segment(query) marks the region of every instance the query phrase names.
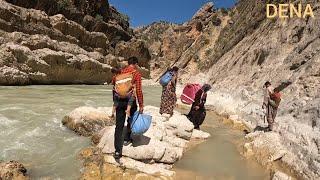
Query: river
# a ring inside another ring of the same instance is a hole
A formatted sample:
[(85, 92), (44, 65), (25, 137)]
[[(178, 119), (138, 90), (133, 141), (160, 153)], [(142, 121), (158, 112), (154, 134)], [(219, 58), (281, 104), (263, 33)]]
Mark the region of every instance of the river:
[[(79, 106), (112, 106), (111, 87), (107, 86), (93, 86), (79, 85), (51, 86), (16, 86), (0, 87), (0, 161), (16, 160), (23, 163), (26, 167), (32, 179), (36, 179), (48, 177), (55, 179), (77, 179), (79, 176), (79, 171), (81, 167), (81, 163), (77, 158), (77, 154), (81, 149), (90, 145), (90, 138), (80, 137), (71, 131), (62, 126), (61, 121), (63, 116)], [(211, 133), (212, 137), (206, 142), (195, 147), (186, 153), (182, 159), (175, 167), (179, 176), (182, 177), (187, 174), (191, 173), (193, 177), (218, 177), (222, 179), (263, 179), (269, 176), (261, 166), (243, 159), (237, 149), (237, 142), (243, 138), (243, 134), (238, 131), (231, 130), (219, 123), (214, 115), (209, 114), (204, 125), (203, 129)], [(154, 87), (144, 87), (145, 105), (159, 106), (161, 89)]]

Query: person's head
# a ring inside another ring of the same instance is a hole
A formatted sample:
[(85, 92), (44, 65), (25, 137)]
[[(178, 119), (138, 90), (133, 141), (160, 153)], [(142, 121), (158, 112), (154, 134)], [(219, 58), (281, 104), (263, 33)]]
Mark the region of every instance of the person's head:
[(111, 73), (115, 74), (119, 74), (120, 73), (120, 69), (116, 68), (112, 68), (111, 71)]
[(271, 84), (268, 80), (266, 83), (265, 81), (264, 87), (269, 88), (267, 87), (271, 86)]
[(171, 68), (171, 71), (174, 72), (178, 72), (179, 70), (180, 69), (176, 66), (175, 66)]
[(211, 85), (207, 84), (205, 84), (202, 86), (202, 90), (205, 92), (207, 92), (212, 88)]
[(130, 67), (130, 65), (134, 66), (138, 65), (138, 58), (133, 56), (133, 57), (128, 58), (128, 64)]
[(280, 91), (281, 90), (277, 87), (278, 88), (274, 88), (273, 92), (275, 93), (279, 93)]

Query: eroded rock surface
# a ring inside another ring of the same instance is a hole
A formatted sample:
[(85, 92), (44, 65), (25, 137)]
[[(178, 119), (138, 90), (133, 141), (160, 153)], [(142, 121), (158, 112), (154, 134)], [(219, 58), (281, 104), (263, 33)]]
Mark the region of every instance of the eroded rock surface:
[(214, 4), (210, 2), (206, 4), (187, 22), (181, 25), (165, 22), (159, 22), (140, 28), (135, 29), (135, 33), (137, 37), (145, 41), (149, 49), (152, 58), (150, 66), (151, 70), (151, 78), (158, 79), (161, 74), (169, 67), (176, 66), (182, 68), (179, 76), (181, 80), (188, 78), (199, 73), (199, 70), (207, 56), (205, 55), (210, 53), (222, 29), (227, 25), (230, 18), (227, 11), (214, 9)]
[(81, 107), (74, 110), (63, 118), (62, 123), (64, 125), (78, 134), (84, 136), (91, 136), (95, 134), (98, 134), (104, 127), (113, 125), (115, 124), (115, 120), (111, 118), (103, 111), (90, 107)]
[[(0, 85), (18, 85), (41, 84), (97, 84), (110, 83), (112, 77), (111, 70), (112, 67), (121, 67), (125, 66), (124, 60), (130, 55), (138, 57), (141, 61), (142, 73), (145, 78), (149, 76), (148, 63), (150, 59), (149, 52), (144, 43), (136, 39), (132, 39), (132, 31), (128, 26), (128, 22), (124, 19), (117, 15), (117, 11), (113, 7), (109, 6), (108, 1), (91, 3), (86, 1), (82, 1), (77, 3), (72, 1), (65, 1), (64, 10), (59, 9), (61, 1), (46, 1), (25, 3), (21, 1), (8, 1), (24, 7), (16, 6), (1, 0), (0, 13)], [(130, 54), (122, 51), (120, 52), (115, 50), (117, 44), (121, 44), (123, 49), (130, 47)], [(103, 18), (99, 21), (91, 16), (94, 12), (98, 12), (97, 7), (106, 9), (96, 14)], [(87, 25), (88, 23), (92, 21), (92, 25)], [(27, 9), (22, 7), (32, 8), (36, 9)], [(87, 9), (83, 8), (88, 5)]]
[(15, 161), (10, 161), (8, 162), (0, 162), (0, 179), (7, 180), (29, 180), (29, 178), (26, 173), (27, 173), (27, 169), (20, 163)]
[[(248, 0), (237, 3), (236, 7), (229, 11), (227, 23), (222, 28), (214, 41), (210, 40), (211, 45), (207, 50), (203, 49), (193, 52), (188, 50), (184, 54), (190, 53), (201, 55), (198, 64), (201, 72), (194, 75), (183, 76), (183, 72), (187, 69), (182, 70), (180, 82), (201, 83), (210, 83), (214, 87), (207, 100), (207, 104), (209, 108), (228, 118), (233, 118), (234, 122), (244, 124), (253, 131), (267, 126), (263, 119), (262, 100), (262, 86), (267, 81), (271, 81), (274, 87), (283, 86), (282, 99), (276, 120), (275, 132), (279, 137), (279, 144), (295, 158), (286, 158), (286, 164), (304, 179), (319, 179), (320, 175), (319, 169), (319, 149), (320, 95), (320, 59), (319, 55), (320, 35), (319, 7), (314, 9), (315, 18), (300, 19), (300, 18), (277, 19), (270, 20), (265, 17), (265, 2), (261, 1)], [(312, 2), (312, 7), (318, 7), (320, 2)], [(279, 1), (270, 1), (269, 3), (279, 4)], [(306, 4), (311, 2), (304, 0), (301, 4)], [(192, 67), (192, 60), (186, 67)], [(215, 29), (209, 28), (212, 33)]]
[[(208, 138), (210, 134), (198, 130), (194, 131), (193, 128), (193, 124), (183, 115), (177, 112), (170, 118), (164, 117), (159, 114), (159, 108), (148, 106), (144, 110), (145, 113), (152, 115), (152, 124), (149, 130), (144, 134), (140, 136), (132, 136), (133, 140), (133, 144), (123, 147), (123, 157), (120, 161), (116, 161), (113, 157), (114, 150), (114, 136), (115, 126), (106, 126), (97, 133), (96, 128), (91, 128), (90, 135), (95, 134), (99, 134), (100, 137), (96, 140), (98, 150), (93, 151), (97, 154), (96, 159), (104, 162), (97, 165), (102, 167), (103, 163), (111, 164), (115, 166), (123, 167), (151, 175), (160, 175), (168, 177), (172, 177), (174, 173), (171, 169), (173, 164), (181, 158), (185, 149), (186, 149), (190, 140), (193, 139), (203, 140)], [(111, 115), (111, 108), (105, 107), (97, 108), (79, 107), (63, 119), (73, 120), (69, 122), (79, 122), (89, 118), (91, 122), (101, 128), (99, 121), (102, 117)], [(87, 159), (93, 158), (92, 153), (94, 152), (90, 151)], [(105, 172), (99, 171), (100, 174)], [(85, 134), (89, 134), (88, 132), (84, 132)], [(93, 167), (92, 163), (89, 167)]]

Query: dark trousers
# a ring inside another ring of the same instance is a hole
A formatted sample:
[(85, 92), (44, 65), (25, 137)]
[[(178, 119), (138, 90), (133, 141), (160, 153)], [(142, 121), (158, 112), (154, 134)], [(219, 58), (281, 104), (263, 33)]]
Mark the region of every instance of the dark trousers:
[[(123, 130), (126, 117), (126, 111), (129, 99), (120, 99), (116, 108), (116, 124), (114, 138), (114, 145), (116, 152), (122, 153), (122, 151), (124, 139), (129, 140), (131, 132), (129, 120), (128, 118), (127, 128), (127, 132), (124, 138), (123, 136)], [(132, 118), (133, 116), (133, 115), (137, 110), (137, 106), (136, 101), (134, 101), (131, 107), (130, 114)]]

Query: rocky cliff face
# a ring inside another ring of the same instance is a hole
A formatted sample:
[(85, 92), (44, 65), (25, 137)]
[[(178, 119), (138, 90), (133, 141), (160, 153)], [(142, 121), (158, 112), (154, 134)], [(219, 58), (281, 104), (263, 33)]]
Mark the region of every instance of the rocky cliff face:
[[(228, 117), (236, 117), (253, 129), (258, 126), (267, 126), (263, 123), (262, 102), (262, 86), (267, 80), (271, 81), (274, 87), (281, 85), (283, 97), (278, 113), (276, 130), (280, 143), (285, 151), (277, 160), (290, 167), (300, 178), (309, 179), (318, 179), (320, 175), (320, 161), (319, 157), (320, 149), (319, 143), (320, 131), (320, 60), (319, 52), (320, 42), (320, 18), (319, 1), (302, 1), (303, 4), (311, 3), (316, 18), (266, 19), (266, 1), (243, 0), (238, 2), (235, 8), (228, 12), (228, 16), (216, 10), (210, 10), (213, 5), (207, 4), (188, 22), (181, 25), (156, 24), (137, 30), (147, 37), (146, 40), (155, 56), (152, 63), (156, 68), (163, 69), (165, 64), (176, 65), (182, 68), (179, 82), (205, 82), (213, 84), (214, 90), (211, 101), (215, 110), (222, 114), (228, 114)], [(153, 31), (158, 29), (165, 30), (158, 39), (153, 38)], [(156, 80), (161, 73), (156, 73), (152, 75)], [(213, 17), (220, 22), (216, 24), (212, 22)], [(268, 1), (277, 5), (280, 1)], [(273, 141), (272, 138), (265, 141)], [(196, 22), (200, 22), (198, 26)]]
[(227, 12), (223, 10), (217, 10), (213, 7), (213, 3), (207, 3), (193, 16), (191, 20), (181, 25), (164, 22), (154, 23), (148, 26), (136, 29), (134, 30), (137, 37), (145, 41), (152, 55), (151, 68), (151, 76), (156, 79), (169, 67), (175, 66), (179, 66), (183, 69), (181, 74), (185, 74), (181, 78), (199, 73), (199, 68), (203, 58), (214, 44), (221, 31), (228, 23), (229, 17)]
[[(132, 55), (137, 56), (141, 61), (142, 72), (145, 77), (149, 75), (148, 69), (150, 56), (148, 50), (144, 45), (144, 43), (134, 38), (125, 16), (119, 13), (105, 1), (96, 1), (92, 2), (84, 1), (31, 1), (27, 3), (24, 1), (8, 1), (20, 6), (16, 6), (1, 0), (0, 15), (0, 85), (7, 85), (50, 84), (100, 84), (111, 81), (111, 73), (110, 71), (112, 67), (121, 67), (126, 63), (122, 61)], [(124, 47), (131, 47), (124, 52)], [(35, 9), (25, 9), (27, 8), (37, 8)]]

